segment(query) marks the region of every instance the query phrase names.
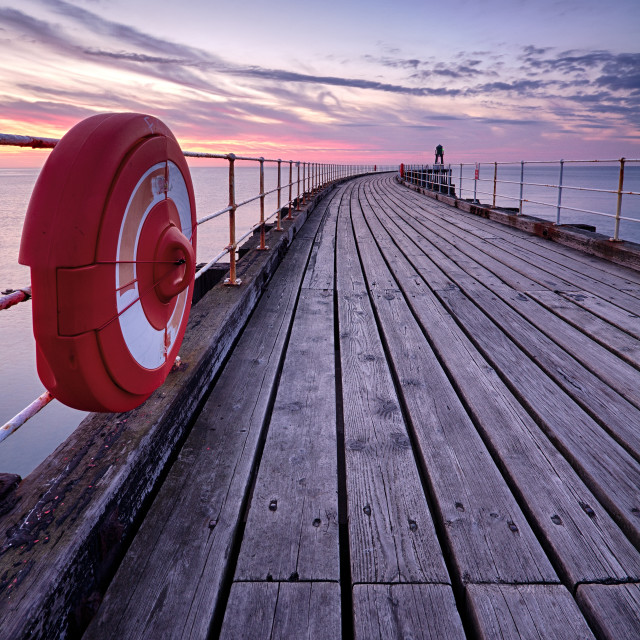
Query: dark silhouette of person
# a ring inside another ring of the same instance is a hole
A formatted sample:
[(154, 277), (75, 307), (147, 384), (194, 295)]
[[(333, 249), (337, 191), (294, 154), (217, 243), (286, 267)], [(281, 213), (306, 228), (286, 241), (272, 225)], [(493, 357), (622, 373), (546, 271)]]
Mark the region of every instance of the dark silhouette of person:
[(442, 164), (444, 164), (444, 149), (442, 145), (438, 144), (435, 150), (435, 161), (436, 165), (438, 162), (438, 158), (440, 158)]

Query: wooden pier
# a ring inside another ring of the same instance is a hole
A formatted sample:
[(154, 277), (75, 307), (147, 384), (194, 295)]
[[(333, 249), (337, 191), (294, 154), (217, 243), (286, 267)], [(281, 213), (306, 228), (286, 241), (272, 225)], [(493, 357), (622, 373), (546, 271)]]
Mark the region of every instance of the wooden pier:
[(640, 272), (460, 210), (411, 190), (386, 173), (344, 182), (323, 199), (300, 230), (259, 300), (147, 512), (83, 638), (94, 640), (112, 638), (328, 638), (438, 638), (638, 639), (640, 629)]

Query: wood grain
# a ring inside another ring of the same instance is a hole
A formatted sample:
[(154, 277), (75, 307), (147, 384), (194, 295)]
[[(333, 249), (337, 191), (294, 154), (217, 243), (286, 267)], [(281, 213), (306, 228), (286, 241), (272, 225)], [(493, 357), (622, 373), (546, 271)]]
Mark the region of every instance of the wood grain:
[(353, 588), (355, 640), (403, 640), (410, 638), (417, 640), (463, 640), (465, 636), (451, 588), (446, 585), (357, 585)]
[(236, 580), (338, 580), (338, 559), (337, 488), (336, 414), (333, 326), (333, 293), (304, 288), (300, 296), (260, 467), (256, 481), (236, 571)]
[(478, 639), (493, 640), (497, 638), (508, 640), (518, 640), (522, 638), (545, 640), (552, 638), (556, 640), (593, 640), (594, 636), (572, 597), (565, 587), (558, 585), (470, 585), (466, 588), (468, 605)]
[(640, 584), (605, 585), (599, 584), (590, 584), (588, 585), (580, 585), (577, 591), (577, 600), (586, 617), (596, 631), (599, 638), (607, 640), (636, 640), (640, 634)]
[(409, 438), (364, 283), (360, 265), (348, 258), (357, 255), (347, 206), (340, 209), (337, 254), (337, 276), (341, 367), (348, 507), (349, 537), (351, 556), (351, 574), (353, 582), (379, 583), (384, 582), (448, 582), (448, 578)]
[(232, 588), (220, 637), (221, 640), (315, 640), (319, 638), (341, 638), (340, 593), (338, 584), (329, 582), (287, 583), (271, 583), (267, 582), (247, 583), (234, 583)]

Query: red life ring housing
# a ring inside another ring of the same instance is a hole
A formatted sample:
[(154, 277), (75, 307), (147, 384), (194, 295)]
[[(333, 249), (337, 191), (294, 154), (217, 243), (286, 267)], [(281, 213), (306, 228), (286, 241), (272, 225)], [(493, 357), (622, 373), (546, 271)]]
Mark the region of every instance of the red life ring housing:
[(19, 261), (32, 267), (33, 317), (38, 373), (45, 387), (58, 399), (71, 407), (89, 411), (123, 412), (138, 406), (165, 380), (180, 347), (190, 312), (195, 270), (196, 228), (195, 200), (188, 166), (172, 132), (157, 118), (139, 114), (123, 113), (92, 116), (73, 127), (57, 144), (40, 173), (31, 198), (23, 230)]

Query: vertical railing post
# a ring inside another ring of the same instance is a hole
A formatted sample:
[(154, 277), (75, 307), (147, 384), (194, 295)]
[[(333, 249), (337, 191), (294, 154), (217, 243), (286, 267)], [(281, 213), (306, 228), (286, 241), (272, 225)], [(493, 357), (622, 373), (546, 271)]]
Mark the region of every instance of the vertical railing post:
[(260, 189), (260, 244), (258, 248), (260, 250), (265, 250), (269, 248), (265, 243), (266, 238), (265, 223), (265, 201), (264, 178), (264, 159), (262, 156), (259, 160), (260, 177), (259, 175)]
[(617, 242), (619, 241), (619, 231), (622, 201), (624, 178), (624, 173), (625, 159), (624, 157), (620, 159), (619, 181), (617, 197), (616, 212), (614, 234), (613, 238), (610, 240)]
[(519, 204), (519, 214), (523, 214), (523, 198), (524, 176), (524, 161), (521, 161), (520, 181)]
[(236, 274), (236, 242), (235, 237), (236, 233), (235, 222), (236, 203), (235, 194), (235, 155), (231, 153), (227, 157), (229, 164), (228, 178), (229, 184), (229, 235), (230, 241), (228, 246), (230, 262), (230, 267), (229, 278), (225, 279), (224, 284), (233, 286), (241, 284), (241, 280), (237, 279)]
[(281, 183), (281, 159), (278, 159), (277, 164), (278, 168), (277, 189), (277, 217), (276, 231), (283, 231), (281, 224), (281, 192), (282, 188)]
[(459, 192), (460, 196), (459, 196), (462, 200), (463, 196), (463, 189), (462, 185), (463, 177), (463, 165), (464, 164), (460, 163), (459, 182)]
[(493, 187), (493, 198), (492, 205), (495, 209), (496, 203), (496, 199), (497, 177), (497, 162), (494, 162), (494, 166)]
[(563, 185), (563, 175), (564, 161), (562, 158), (560, 161), (560, 169), (558, 187), (557, 209), (556, 216), (556, 224), (558, 225), (560, 224), (561, 214), (562, 189)]
[(297, 165), (297, 193), (296, 210), (299, 211), (300, 209), (300, 163), (298, 160)]
[(479, 177), (480, 167), (480, 163), (476, 162), (475, 164), (474, 183), (474, 194), (473, 198), (474, 204), (478, 203), (477, 196), (477, 184)]
[(307, 185), (306, 180), (307, 167), (308, 163), (304, 162), (302, 164), (302, 204), (305, 204), (306, 202)]
[(292, 175), (292, 169), (293, 161), (289, 160), (289, 197), (288, 210), (287, 219), (290, 220), (292, 219), (292, 203), (293, 205), (292, 196), (292, 190), (293, 184)]

